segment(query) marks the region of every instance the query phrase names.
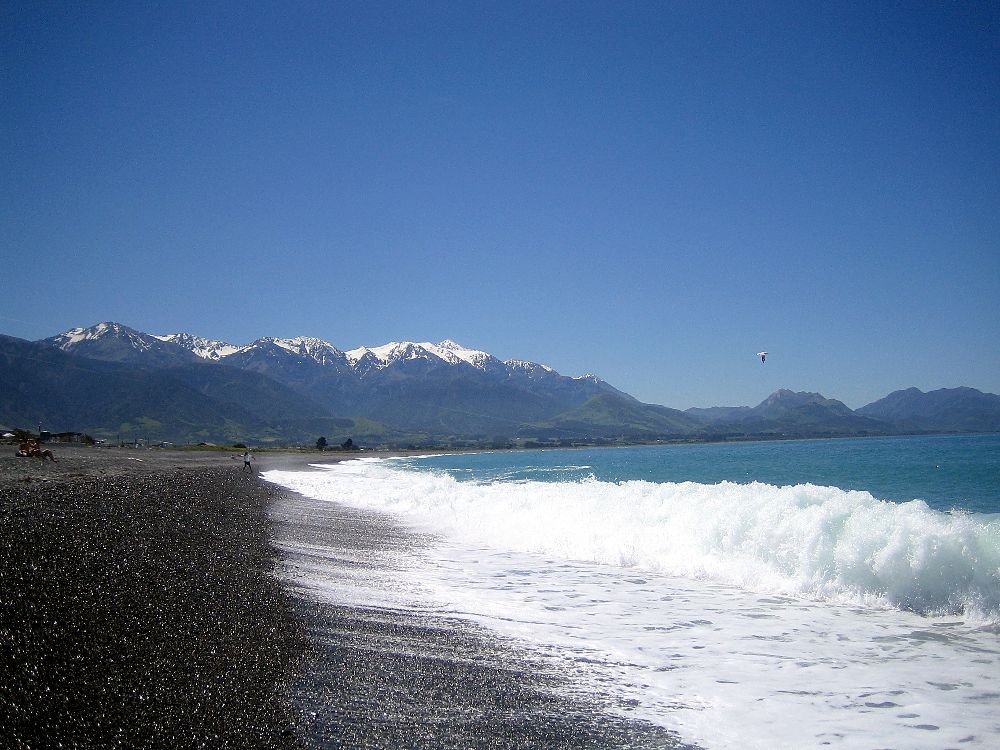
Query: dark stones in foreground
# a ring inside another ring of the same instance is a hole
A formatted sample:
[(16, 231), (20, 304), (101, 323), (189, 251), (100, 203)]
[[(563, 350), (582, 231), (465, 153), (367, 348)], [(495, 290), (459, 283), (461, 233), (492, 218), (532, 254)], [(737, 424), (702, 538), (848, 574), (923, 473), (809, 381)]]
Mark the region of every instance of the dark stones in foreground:
[(680, 747), (676, 737), (662, 727), (613, 716), (585, 703), (560, 698), (545, 689), (553, 679), (532, 672), (530, 663), (519, 661), (516, 654), (493, 645), (465, 623), (453, 622), (431, 627), (414, 619), (411, 612), (340, 608), (334, 611), (320, 607), (307, 616), (319, 659), (311, 660), (299, 700), (312, 720), (303, 728), (312, 746), (324, 748), (387, 748), (496, 750), (519, 749), (547, 750), (636, 748), (644, 749)]
[(300, 748), (293, 731), (286, 690), (303, 643), (287, 599), (275, 577), (266, 516), (267, 492), (254, 478), (221, 468), (134, 473), (130, 476), (57, 477), (49, 481), (0, 483), (0, 664), (0, 722), (5, 746), (17, 748), (84, 747), (90, 748), (197, 747)]

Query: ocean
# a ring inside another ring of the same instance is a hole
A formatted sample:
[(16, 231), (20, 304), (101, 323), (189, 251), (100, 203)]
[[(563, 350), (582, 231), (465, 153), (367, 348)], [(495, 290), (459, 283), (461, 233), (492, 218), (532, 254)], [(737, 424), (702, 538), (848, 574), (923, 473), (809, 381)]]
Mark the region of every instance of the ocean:
[(478, 453), (385, 459), (363, 458), (301, 472), (269, 471), (264, 478), (308, 496), (386, 513), (431, 540), (387, 581), (340, 588), (332, 596), (378, 605), (413, 608), (472, 620), (513, 641), (563, 673), (578, 694), (599, 696), (612, 711), (665, 726), (686, 742), (709, 748), (995, 748), (1000, 740), (1000, 434), (821, 440)]

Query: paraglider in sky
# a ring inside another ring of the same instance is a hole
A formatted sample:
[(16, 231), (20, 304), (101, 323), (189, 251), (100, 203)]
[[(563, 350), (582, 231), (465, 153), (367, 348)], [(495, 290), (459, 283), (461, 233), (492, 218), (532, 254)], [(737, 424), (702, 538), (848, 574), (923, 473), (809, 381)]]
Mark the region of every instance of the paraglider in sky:
[(768, 352), (764, 351), (762, 351), (757, 353), (757, 357), (758, 355), (763, 363), (764, 361), (765, 363)]

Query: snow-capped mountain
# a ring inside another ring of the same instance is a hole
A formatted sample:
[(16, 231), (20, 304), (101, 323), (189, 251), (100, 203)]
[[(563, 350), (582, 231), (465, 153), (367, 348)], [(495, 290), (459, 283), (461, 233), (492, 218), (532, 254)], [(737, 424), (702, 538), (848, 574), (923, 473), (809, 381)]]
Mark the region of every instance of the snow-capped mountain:
[(140, 352), (149, 351), (156, 348), (157, 338), (120, 324), (111, 322), (102, 322), (88, 328), (74, 328), (45, 340), (53, 345), (65, 351), (72, 352), (95, 342), (108, 341), (120, 341), (124, 347)]
[[(87, 329), (76, 329), (41, 342), (90, 358), (140, 364), (146, 367), (181, 366), (204, 361), (257, 374), (299, 393), (332, 415), (362, 416), (411, 430), (431, 430), (437, 434), (514, 434), (524, 423), (547, 419), (597, 396), (609, 394), (628, 401), (636, 401), (595, 376), (566, 377), (547, 366), (521, 360), (502, 361), (490, 353), (446, 340), (439, 342), (397, 342), (343, 351), (323, 339), (303, 336), (289, 338), (263, 337), (242, 346), (185, 333), (151, 335), (116, 323), (102, 323)], [(196, 376), (178, 372), (207, 393), (212, 387), (212, 373), (201, 368)]]
[(343, 359), (343, 353), (331, 344), (318, 338), (306, 337), (296, 337), (288, 339), (266, 337), (260, 340), (269, 342), (299, 356), (309, 357), (321, 364)]
[[(421, 361), (436, 366), (468, 366), (483, 372), (501, 373), (508, 377), (527, 377), (562, 376), (546, 365), (515, 359), (503, 361), (485, 351), (469, 348), (447, 339), (438, 343), (424, 342), (394, 342), (372, 347), (364, 346), (345, 351), (322, 339), (305, 336), (282, 338), (265, 336), (243, 346), (186, 333), (148, 334), (118, 323), (105, 322), (86, 328), (76, 328), (43, 341), (66, 351), (94, 358), (115, 361), (137, 361), (152, 352), (166, 352), (178, 357), (180, 350), (201, 359), (244, 367), (256, 356), (283, 356), (287, 354), (297, 358), (312, 360), (317, 365), (351, 370), (360, 377), (407, 362)], [(593, 375), (583, 375), (574, 379), (598, 383), (603, 381)]]
[(464, 364), (483, 371), (502, 369), (507, 364), (487, 352), (464, 347), (451, 340), (445, 340), (437, 344), (426, 342), (393, 342), (377, 347), (361, 347), (345, 352), (348, 362), (360, 373), (367, 373), (374, 369), (383, 370), (401, 362), (419, 360), (434, 364), (460, 365)]
[(132, 329), (117, 323), (103, 322), (88, 328), (74, 328), (45, 340), (65, 351), (70, 351), (80, 343), (97, 340), (110, 336), (122, 338), (127, 338), (133, 346), (139, 349), (149, 349), (149, 344), (145, 339), (145, 335)]
[(221, 341), (204, 338), (185, 333), (176, 333), (164, 335), (153, 335), (156, 339), (178, 345), (200, 358), (213, 361), (217, 361), (238, 351), (240, 347)]
[(308, 337), (281, 338), (271, 337), (263, 337), (249, 344), (243, 345), (235, 345), (223, 341), (205, 338), (186, 333), (176, 333), (164, 335), (151, 334), (155, 339), (176, 344), (202, 359), (219, 361), (238, 353), (258, 348), (277, 347), (293, 354), (313, 359), (320, 364), (343, 360), (343, 353), (331, 344), (318, 338)]
[(266, 349), (275, 347), (296, 356), (311, 359), (321, 366), (342, 364), (345, 360), (344, 353), (328, 342), (318, 338), (299, 336), (300, 337), (286, 338), (263, 337), (244, 347), (240, 347), (238, 351), (246, 352), (255, 349)]
[(493, 363), (501, 363), (498, 359), (489, 353), (464, 347), (451, 340), (447, 339), (435, 345), (425, 343), (421, 345), (432, 351), (445, 360), (454, 363), (461, 361), (481, 369), (485, 369)]
[(0, 336), (0, 419), (8, 424), (54, 424), (66, 429), (100, 430), (105, 437), (122, 433), (169, 440), (241, 439), (249, 435), (262, 441), (301, 441), (315, 435), (367, 436), (369, 442), (415, 442), (454, 438), (503, 445), (508, 437), (631, 440), (708, 436), (806, 436), (888, 434), (898, 431), (995, 431), (1000, 429), (1000, 397), (963, 387), (924, 394), (914, 389), (893, 394), (857, 411), (817, 393), (778, 390), (755, 407), (716, 407), (683, 412), (640, 402), (593, 375), (566, 377), (547, 366), (522, 360), (502, 361), (491, 354), (453, 342), (398, 342), (343, 351), (323, 339), (263, 337), (243, 346), (183, 333), (151, 335), (118, 323), (105, 322), (35, 342)]
[(47, 339), (42, 342), (72, 354), (100, 360), (141, 364), (155, 367), (179, 364), (196, 360), (192, 352), (177, 344), (115, 322), (103, 322), (87, 328), (75, 328)]

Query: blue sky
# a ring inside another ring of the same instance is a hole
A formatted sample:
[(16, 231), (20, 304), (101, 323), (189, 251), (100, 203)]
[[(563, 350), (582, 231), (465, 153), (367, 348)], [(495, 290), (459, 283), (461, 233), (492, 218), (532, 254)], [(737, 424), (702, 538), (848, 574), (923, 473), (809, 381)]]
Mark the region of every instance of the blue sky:
[[(778, 387), (816, 391), (858, 407), (899, 388), (971, 386), (1000, 394), (1000, 5), (989, 3), (762, 3), (425, 2), (74, 4), (11, 1), (0, 6), (0, 252), (3, 258), (0, 332), (33, 340), (109, 319), (155, 333), (185, 331), (242, 344), (262, 335), (315, 335), (343, 349), (398, 340), (453, 340), (503, 356), (541, 361), (566, 374), (594, 373), (645, 401), (678, 407), (757, 403)], [(760, 348), (772, 352), (765, 366), (753, 356)]]

